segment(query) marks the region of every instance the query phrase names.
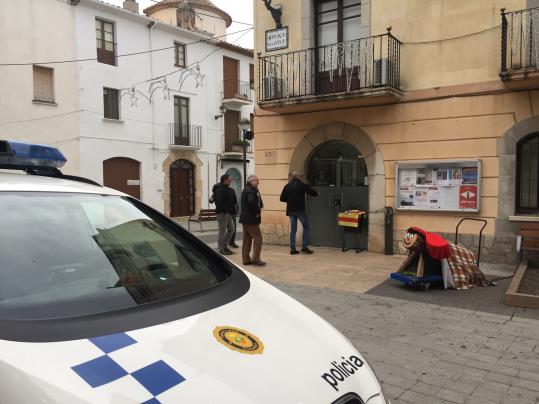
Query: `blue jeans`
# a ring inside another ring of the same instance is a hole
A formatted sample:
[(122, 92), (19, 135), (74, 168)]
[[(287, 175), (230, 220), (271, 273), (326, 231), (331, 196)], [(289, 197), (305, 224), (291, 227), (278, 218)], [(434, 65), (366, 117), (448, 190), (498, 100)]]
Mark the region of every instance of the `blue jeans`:
[(297, 224), (298, 218), (301, 223), (303, 228), (302, 245), (302, 249), (308, 248), (309, 238), (309, 225), (307, 216), (305, 212), (291, 212), (289, 214), (291, 226), (290, 233), (290, 246), (291, 250), (296, 250), (296, 242)]

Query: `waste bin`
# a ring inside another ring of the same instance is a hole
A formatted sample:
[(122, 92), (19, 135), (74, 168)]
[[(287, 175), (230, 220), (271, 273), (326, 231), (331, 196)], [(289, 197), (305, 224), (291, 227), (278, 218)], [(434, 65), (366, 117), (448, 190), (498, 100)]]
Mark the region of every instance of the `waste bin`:
[(386, 207), (385, 210), (385, 255), (393, 255), (393, 207)]

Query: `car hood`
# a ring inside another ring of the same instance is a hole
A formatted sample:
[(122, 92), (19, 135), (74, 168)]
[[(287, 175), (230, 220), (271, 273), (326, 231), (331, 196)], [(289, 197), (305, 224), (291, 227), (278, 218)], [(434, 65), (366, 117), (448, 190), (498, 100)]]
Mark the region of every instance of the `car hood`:
[(372, 370), (352, 344), (328, 323), (294, 300), (256, 277), (249, 275), (251, 289), (242, 297), (221, 307), (187, 318), (138, 330), (90, 339), (47, 343), (31, 343), (0, 341), (0, 402), (83, 403), (89, 402), (118, 403), (254, 403), (331, 403), (347, 393), (354, 392), (369, 404), (382, 403), (380, 387)]

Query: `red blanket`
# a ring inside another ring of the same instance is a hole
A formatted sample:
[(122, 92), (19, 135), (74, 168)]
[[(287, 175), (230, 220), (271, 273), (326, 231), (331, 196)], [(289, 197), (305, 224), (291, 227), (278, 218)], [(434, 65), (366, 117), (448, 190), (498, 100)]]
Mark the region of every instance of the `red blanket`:
[(451, 250), (448, 241), (443, 238), (437, 234), (428, 232), (422, 229), (416, 227), (408, 228), (408, 232), (420, 234), (425, 238), (425, 242), (427, 250), (430, 256), (435, 259), (440, 260), (448, 258), (451, 256)]

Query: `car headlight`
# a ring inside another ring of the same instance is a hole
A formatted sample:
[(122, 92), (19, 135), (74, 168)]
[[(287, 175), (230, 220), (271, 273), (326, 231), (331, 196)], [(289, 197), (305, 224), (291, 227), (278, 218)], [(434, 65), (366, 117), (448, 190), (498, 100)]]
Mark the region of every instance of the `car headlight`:
[(384, 394), (382, 390), (381, 392), (375, 395), (370, 397), (365, 403), (366, 404), (391, 404), (391, 403), (388, 399), (387, 401)]
[(365, 401), (365, 404), (391, 404), (391, 403), (386, 393), (384, 392), (383, 387), (381, 381), (373, 367), (367, 360), (364, 356), (363, 359), (367, 364), (373, 373), (380, 386), (380, 393), (374, 395), (369, 398)]

